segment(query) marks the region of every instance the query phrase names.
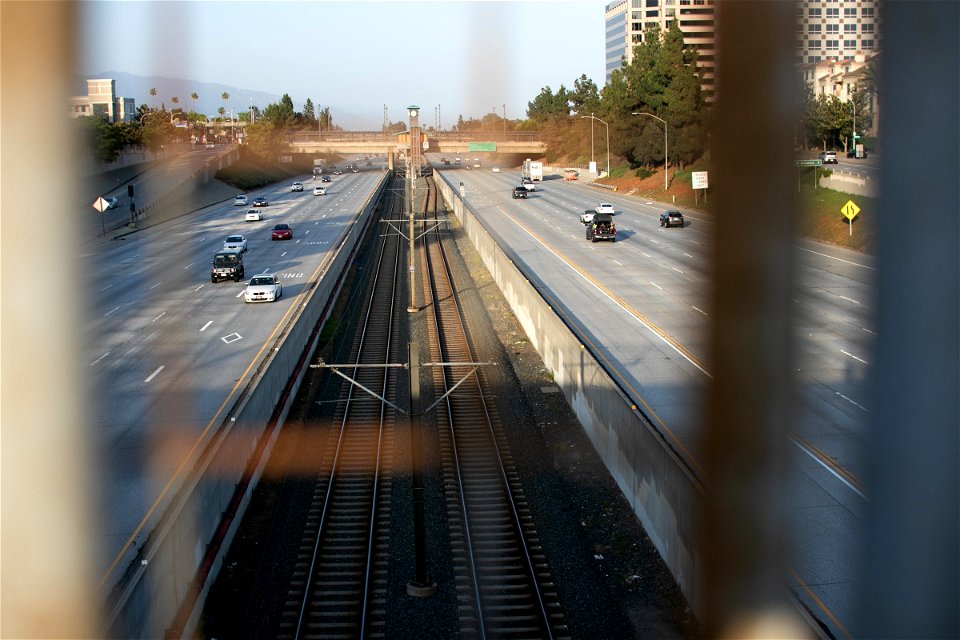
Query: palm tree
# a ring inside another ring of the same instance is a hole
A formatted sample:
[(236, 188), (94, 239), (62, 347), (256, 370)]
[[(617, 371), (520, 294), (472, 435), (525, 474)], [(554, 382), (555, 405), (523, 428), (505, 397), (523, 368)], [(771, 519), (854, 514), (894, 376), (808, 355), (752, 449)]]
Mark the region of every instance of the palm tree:
[[(225, 112), (225, 108), (230, 97), (230, 95), (228, 92), (224, 92), (221, 94), (221, 98), (224, 102), (224, 106), (225, 105), (223, 109)], [(232, 116), (231, 119), (231, 139), (233, 136), (233, 127)]]
[[(199, 97), (197, 92), (192, 92), (190, 95), (193, 105), (191, 113), (193, 114), (191, 118), (191, 124), (194, 129), (194, 135), (196, 138), (196, 131), (195, 129), (197, 121), (196, 114), (196, 103)], [(200, 140), (200, 138), (198, 137), (195, 139)]]
[(150, 94), (152, 99), (151, 104), (151, 109), (155, 109), (155, 100), (154, 100), (157, 94), (157, 90), (155, 87), (151, 88), (150, 87), (149, 94)]

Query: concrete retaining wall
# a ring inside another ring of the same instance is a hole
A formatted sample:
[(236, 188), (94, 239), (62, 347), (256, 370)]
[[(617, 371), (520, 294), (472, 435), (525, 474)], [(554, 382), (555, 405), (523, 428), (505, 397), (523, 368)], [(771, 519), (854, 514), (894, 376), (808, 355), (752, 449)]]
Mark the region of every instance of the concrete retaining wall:
[[(328, 305), (340, 291), (341, 276), (349, 265), (390, 177), (387, 173), (346, 230), (337, 248), (331, 253), (320, 278), (302, 302), (302, 312), (293, 316), (266, 355), (237, 401), (202, 440), (182, 477), (176, 479), (179, 485), (148, 526), (150, 532), (142, 546), (127, 553), (129, 557), (108, 598), (105, 635), (118, 638), (161, 638), (172, 632), (189, 637), (201, 611), (206, 592), (215, 577), (268, 455), (253, 460), (253, 454), (262, 443), (267, 455), (273, 444), (260, 442), (278, 405), (283, 408), (276, 428), (271, 431), (271, 441), (277, 437), (289, 406), (281, 402), (294, 397), (306, 370), (304, 359), (314, 349), (310, 339), (316, 324), (326, 320)], [(223, 521), (240, 487), (244, 486), (239, 512), (228, 524)], [(207, 546), (219, 535), (223, 541), (212, 558)], [(197, 585), (198, 572), (206, 562), (207, 580)], [(254, 469), (251, 483), (242, 485), (247, 467)], [(292, 376), (297, 378), (291, 390), (286, 387)]]
[(565, 318), (552, 308), (537, 285), (536, 274), (525, 274), (513, 261), (508, 249), (476, 218), (459, 197), (459, 192), (437, 171), (437, 181), (446, 202), (458, 218), (536, 349), (574, 410), (597, 451), (628, 500), (694, 609), (701, 610), (699, 592), (700, 551), (697, 547), (698, 518), (702, 512), (703, 488), (683, 462), (670, 448), (663, 437), (637, 408), (638, 402), (627, 395), (593, 353), (571, 318)]

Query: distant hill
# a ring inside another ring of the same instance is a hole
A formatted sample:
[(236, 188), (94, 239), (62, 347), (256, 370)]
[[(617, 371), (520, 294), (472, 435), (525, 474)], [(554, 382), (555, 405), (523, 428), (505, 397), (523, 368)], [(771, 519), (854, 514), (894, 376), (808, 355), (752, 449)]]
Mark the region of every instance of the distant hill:
[[(219, 83), (203, 82), (186, 79), (141, 76), (119, 71), (106, 71), (76, 77), (72, 95), (86, 95), (86, 79), (115, 79), (117, 95), (121, 97), (133, 98), (138, 106), (145, 104), (157, 108), (164, 106), (169, 110), (172, 106), (171, 97), (176, 96), (179, 100), (178, 106), (188, 111), (193, 110), (211, 117), (218, 117), (218, 108), (225, 107), (228, 114), (233, 109), (234, 114), (250, 110), (251, 104), (263, 109), (269, 104), (279, 102), (281, 95), (236, 87)], [(349, 129), (370, 128), (370, 117), (362, 118), (335, 106), (331, 106), (334, 123)], [(301, 111), (307, 96), (299, 97), (291, 94), (296, 110)], [(150, 88), (157, 88), (157, 95), (154, 99), (149, 94)], [(195, 105), (189, 96), (194, 92), (199, 95)], [(225, 91), (230, 97), (226, 104), (220, 97)], [(317, 99), (313, 98), (316, 106)]]

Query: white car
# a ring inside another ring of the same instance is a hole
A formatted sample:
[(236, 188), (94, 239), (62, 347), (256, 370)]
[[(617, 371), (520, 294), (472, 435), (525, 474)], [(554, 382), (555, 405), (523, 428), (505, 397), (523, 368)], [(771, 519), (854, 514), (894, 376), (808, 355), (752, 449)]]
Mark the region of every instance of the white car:
[(498, 173), (500, 172), (500, 168), (498, 167), (493, 167), (492, 170), (493, 173)]
[(235, 196), (234, 201), (234, 206), (246, 206), (248, 203), (247, 197), (243, 194)]
[(263, 216), (261, 211), (257, 209), (248, 209), (245, 215), (245, 221), (263, 221)]
[(266, 273), (262, 273), (253, 277), (249, 282), (245, 290), (244, 295), (245, 303), (258, 302), (272, 302), (281, 297), (282, 293), (282, 286), (277, 275)]
[(119, 203), (118, 198), (114, 197), (107, 197), (103, 199), (107, 202), (107, 209), (114, 209), (118, 207)]
[(522, 181), (521, 186), (529, 192), (535, 191), (535, 185), (532, 180), (528, 178), (524, 178)]
[(241, 252), (247, 252), (247, 241), (245, 237), (241, 235), (232, 235), (227, 237), (223, 244), (223, 250), (235, 250)]
[(303, 186), (302, 182), (297, 181), (299, 182), (294, 182), (291, 187), (291, 192), (302, 192), (304, 187)]
[(326, 193), (325, 188), (321, 186), (318, 186), (313, 189), (313, 195), (315, 196), (322, 195), (326, 195)]
[(608, 213), (614, 216), (615, 212), (613, 205), (609, 203), (599, 203), (594, 210), (598, 213)]

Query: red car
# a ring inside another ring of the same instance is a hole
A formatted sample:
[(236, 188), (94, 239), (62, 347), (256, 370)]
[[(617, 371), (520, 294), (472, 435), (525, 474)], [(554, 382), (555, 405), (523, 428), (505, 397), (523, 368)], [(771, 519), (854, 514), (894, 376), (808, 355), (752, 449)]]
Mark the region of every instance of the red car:
[(274, 226), (272, 230), (272, 240), (277, 240), (292, 239), (293, 235), (292, 228), (287, 224), (280, 223)]

